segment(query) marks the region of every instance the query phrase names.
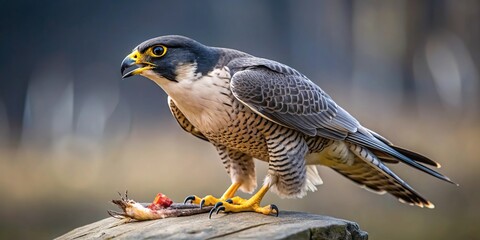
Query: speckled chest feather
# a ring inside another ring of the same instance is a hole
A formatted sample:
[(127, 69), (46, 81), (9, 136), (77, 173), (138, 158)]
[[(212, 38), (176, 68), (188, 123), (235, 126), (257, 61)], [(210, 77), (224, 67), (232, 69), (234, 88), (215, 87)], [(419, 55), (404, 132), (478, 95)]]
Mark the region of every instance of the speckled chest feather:
[[(265, 161), (269, 160), (268, 150), (265, 135), (277, 131), (281, 131), (286, 128), (277, 124), (259, 115), (243, 104), (234, 97), (230, 89), (230, 74), (228, 68), (224, 67), (215, 69), (206, 75), (202, 76), (193, 74), (194, 65), (187, 65), (183, 68), (179, 68), (177, 74), (181, 80), (177, 83), (173, 82), (160, 82), (162, 79), (155, 80), (168, 94), (179, 109), (192, 125), (196, 127), (211, 142), (216, 145), (222, 145), (227, 147), (247, 154), (261, 160)], [(321, 138), (313, 138), (305, 136), (311, 151), (318, 151), (325, 145)]]

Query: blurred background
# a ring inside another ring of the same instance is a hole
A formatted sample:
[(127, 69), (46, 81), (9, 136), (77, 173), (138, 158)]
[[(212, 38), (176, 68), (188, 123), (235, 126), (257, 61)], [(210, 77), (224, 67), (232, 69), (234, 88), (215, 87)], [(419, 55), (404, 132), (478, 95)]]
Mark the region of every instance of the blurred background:
[[(325, 183), (315, 192), (300, 200), (283, 200), (271, 193), (264, 199), (263, 204), (275, 203), (283, 210), (307, 211), (356, 221), (374, 239), (478, 239), (480, 232), (477, 222), (480, 210), (478, 145), (480, 141), (480, 80), (480, 2), (475, 0), (387, 1), (288, 1), (282, 0), (260, 1), (251, 0), (241, 1), (66, 1), (1, 1), (0, 9), (0, 238), (46, 239), (58, 236), (72, 229), (107, 217), (106, 209), (116, 209), (109, 201), (117, 198), (117, 191), (129, 190), (131, 198), (148, 203), (160, 191), (178, 202), (188, 195), (221, 195), (230, 182), (213, 147), (182, 131), (169, 112), (165, 93), (151, 81), (141, 77), (120, 79), (120, 62), (140, 42), (159, 35), (176, 34), (186, 35), (208, 45), (233, 48), (288, 64), (305, 74), (330, 94), (336, 101), (365, 125), (400, 145), (431, 157), (443, 165), (440, 171), (459, 183), (460, 187), (447, 184), (403, 165), (391, 166), (408, 182), (437, 206), (433, 211), (401, 204), (392, 197), (372, 194), (323, 166), (319, 170)], [(257, 175), (260, 183), (266, 172), (266, 163), (257, 162)]]

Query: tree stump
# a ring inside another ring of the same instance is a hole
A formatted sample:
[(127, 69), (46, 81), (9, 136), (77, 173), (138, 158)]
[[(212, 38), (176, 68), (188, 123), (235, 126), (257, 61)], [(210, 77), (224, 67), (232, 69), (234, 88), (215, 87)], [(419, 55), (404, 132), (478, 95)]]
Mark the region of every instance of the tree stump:
[(150, 221), (133, 222), (112, 218), (107, 218), (73, 230), (56, 239), (111, 239), (115, 238), (122, 239), (229, 239), (248, 238), (271, 239), (325, 239), (329, 240), (344, 239), (364, 240), (368, 238), (368, 234), (360, 229), (357, 223), (331, 217), (299, 212), (281, 211), (279, 217), (271, 216), (266, 216), (256, 213), (214, 214), (210, 220), (207, 213), (183, 217), (168, 218)]

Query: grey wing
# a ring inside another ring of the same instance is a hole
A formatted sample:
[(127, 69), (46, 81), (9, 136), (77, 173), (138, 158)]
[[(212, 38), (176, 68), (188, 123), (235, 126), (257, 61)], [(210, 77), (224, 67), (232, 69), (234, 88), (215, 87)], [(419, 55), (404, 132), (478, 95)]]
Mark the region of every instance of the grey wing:
[(231, 69), (232, 75), (230, 84), (233, 95), (240, 101), (256, 112), (272, 121), (297, 130), (311, 136), (317, 135), (334, 139), (345, 139), (348, 133), (355, 132), (360, 125), (357, 120), (336, 104), (322, 89), (296, 70), (287, 66), (270, 60), (252, 57), (236, 59), (227, 66)]
[(169, 108), (172, 114), (175, 118), (180, 126), (186, 131), (199, 138), (206, 141), (210, 141), (194, 126), (193, 126), (176, 105), (170, 97), (168, 97), (168, 100)]
[(259, 114), (272, 121), (290, 128), (295, 129), (311, 136), (316, 135), (331, 139), (343, 140), (385, 153), (406, 164), (445, 181), (453, 183), (449, 178), (419, 163), (404, 154), (406, 153), (392, 147), (386, 139), (361, 126), (357, 120), (339, 106), (319, 87), (302, 74), (294, 69), (280, 63), (266, 59), (251, 57), (234, 59), (227, 65), (230, 69), (232, 78), (230, 84), (233, 95), (241, 102)]

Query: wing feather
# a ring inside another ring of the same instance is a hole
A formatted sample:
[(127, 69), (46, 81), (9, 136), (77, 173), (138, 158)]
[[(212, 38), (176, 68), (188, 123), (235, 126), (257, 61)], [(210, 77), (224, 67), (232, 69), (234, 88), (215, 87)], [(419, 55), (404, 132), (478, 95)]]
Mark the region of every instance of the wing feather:
[(394, 146), (387, 140), (378, 134), (366, 128), (362, 127), (358, 121), (334, 102), (332, 98), (305, 76), (294, 69), (274, 61), (250, 56), (233, 59), (227, 66), (231, 72), (232, 77), (230, 83), (231, 91), (236, 98), (254, 111), (276, 123), (299, 131), (310, 136), (319, 136), (336, 140), (343, 140), (363, 146), (376, 151), (380, 151), (394, 158), (391, 162), (398, 160), (408, 165), (445, 181), (453, 183), (449, 178), (415, 161), (437, 166), (436, 163), (422, 156), (401, 148)]
[(270, 60), (258, 58), (249, 57), (234, 60), (227, 66), (232, 70), (231, 88), (233, 95), (243, 103), (255, 111), (271, 120), (280, 124), (300, 131), (308, 135), (313, 136), (317, 135), (337, 139), (345, 139), (348, 133), (357, 131), (359, 125), (358, 121), (335, 103), (319, 86), (315, 84), (302, 74), (290, 67)]

